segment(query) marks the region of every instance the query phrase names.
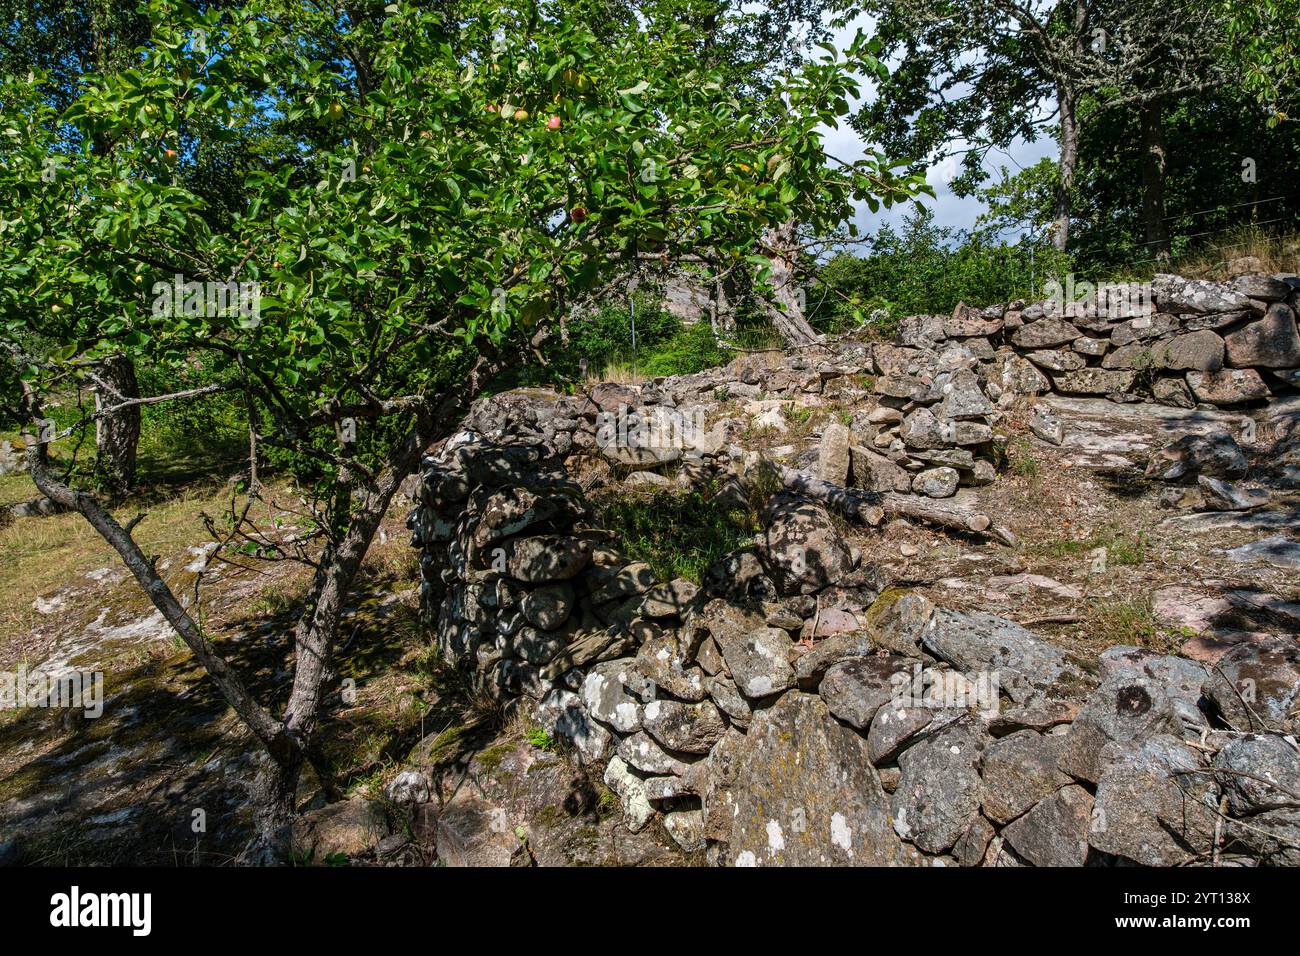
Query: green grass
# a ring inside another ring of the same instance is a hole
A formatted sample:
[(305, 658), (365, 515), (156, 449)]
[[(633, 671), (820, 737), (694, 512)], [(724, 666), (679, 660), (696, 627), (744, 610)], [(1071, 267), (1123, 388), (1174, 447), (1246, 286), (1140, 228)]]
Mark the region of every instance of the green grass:
[(1083, 620), (1084, 629), (1092, 641), (1101, 646), (1130, 645), (1170, 653), (1174, 652), (1179, 642), (1175, 638), (1178, 633), (1162, 627), (1155, 617), (1149, 599), (1096, 601), (1088, 607)]
[(757, 516), (753, 511), (732, 512), (710, 501), (708, 496), (699, 492), (664, 492), (647, 497), (630, 499), (611, 498), (601, 505), (601, 525), (617, 534), (628, 557), (648, 563), (661, 581), (681, 577), (699, 584), (706, 569), (723, 556), (746, 545), (758, 529)]
[(1127, 566), (1143, 564), (1147, 559), (1151, 544), (1148, 535), (1141, 531), (1130, 533), (1122, 532), (1117, 529), (1106, 529), (1081, 539), (1061, 539), (1041, 546), (1041, 553), (1050, 558), (1060, 558), (1081, 556), (1103, 547), (1107, 550), (1107, 564), (1111, 566)]
[(1005, 470), (1019, 477), (1030, 479), (1037, 479), (1041, 473), (1041, 465), (1038, 459), (1032, 454), (1032, 447), (1028, 441), (1021, 439), (1011, 444), (1007, 449)]

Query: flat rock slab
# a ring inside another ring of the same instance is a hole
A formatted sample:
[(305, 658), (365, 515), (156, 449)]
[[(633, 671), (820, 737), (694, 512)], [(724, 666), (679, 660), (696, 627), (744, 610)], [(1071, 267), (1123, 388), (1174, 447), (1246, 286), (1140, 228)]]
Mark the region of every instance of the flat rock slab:
[(1216, 553), (1222, 553), (1231, 560), (1244, 563), (1264, 563), (1275, 567), (1287, 569), (1300, 569), (1300, 541), (1291, 538), (1285, 534), (1274, 535), (1231, 549), (1215, 549)]
[(965, 673), (991, 672), (997, 676), (1001, 689), (1018, 704), (1037, 697), (1076, 698), (1085, 696), (1095, 684), (1095, 679), (1070, 655), (1010, 620), (981, 612), (958, 612), (940, 608), (936, 610), (925, 627), (922, 640), (926, 650)]
[(1247, 415), (1218, 410), (1188, 409), (1142, 402), (1122, 405), (1103, 399), (1050, 395), (1041, 399), (1060, 419), (1063, 425), (1062, 447), (1069, 453), (1071, 465), (1088, 468), (1112, 468), (1142, 462), (1151, 451), (1188, 434), (1205, 434), (1225, 430), (1234, 435), (1246, 428)]
[(1261, 530), (1288, 529), (1300, 526), (1300, 508), (1286, 506), (1281, 508), (1246, 512), (1207, 512), (1176, 516), (1163, 520), (1158, 527), (1177, 527), (1193, 533), (1208, 533), (1226, 530)]
[(906, 854), (890, 823), (889, 802), (859, 734), (835, 721), (819, 696), (790, 691), (772, 707), (757, 714), (739, 749), (733, 793), (735, 808), (729, 842), (729, 861), (736, 866), (899, 865)]

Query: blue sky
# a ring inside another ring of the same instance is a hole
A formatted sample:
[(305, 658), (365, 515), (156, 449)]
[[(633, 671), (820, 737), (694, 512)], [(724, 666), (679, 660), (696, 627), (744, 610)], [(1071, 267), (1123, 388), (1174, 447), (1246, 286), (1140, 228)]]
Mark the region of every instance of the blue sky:
[[(919, 202), (932, 211), (937, 225), (968, 230), (986, 206), (974, 197), (957, 197), (947, 183), (956, 167), (954, 162), (937, 164), (928, 171), (927, 180), (936, 192), (935, 198), (923, 197)], [(991, 151), (986, 160), (986, 168), (994, 172), (1004, 166), (1013, 172), (1036, 163), (1045, 156), (1055, 156), (1057, 149), (1055, 141), (1048, 135), (1032, 143), (1017, 141), (1006, 151)], [(856, 132), (846, 125), (836, 129), (824, 129), (826, 151), (847, 162), (864, 156), (865, 144)], [(855, 215), (855, 221), (864, 235), (872, 233), (885, 223), (897, 226), (912, 209), (910, 205), (872, 213), (862, 204)], [(858, 28), (871, 35), (873, 19), (861, 14), (848, 27), (837, 30), (831, 42), (839, 49), (846, 48)], [(875, 82), (869, 77), (861, 83), (864, 99), (874, 96)], [(889, 144), (877, 144), (884, 153), (889, 154)]]

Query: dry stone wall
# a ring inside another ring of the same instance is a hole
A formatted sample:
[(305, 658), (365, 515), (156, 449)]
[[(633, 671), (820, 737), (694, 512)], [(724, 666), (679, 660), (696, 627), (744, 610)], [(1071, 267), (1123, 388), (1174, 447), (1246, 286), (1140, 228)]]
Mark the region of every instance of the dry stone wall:
[[(1096, 661), (1080, 660), (1013, 621), (985, 613), (951, 610), (899, 587), (842, 536), (828, 506), (871, 523), (871, 510), (816, 491), (828, 486), (942, 524), (947, 512), (928, 511), (925, 472), (949, 467), (964, 482), (989, 480), (998, 407), (1037, 362), (1018, 351), (1032, 344), (1075, 355), (1080, 325), (1024, 309), (944, 327), (940, 341), (886, 346), (847, 341), (811, 356), (745, 357), (728, 368), (634, 387), (607, 384), (580, 398), (518, 391), (478, 403), (460, 432), (424, 461), (411, 526), (422, 557), (422, 599), (444, 658), (465, 668), (484, 690), (525, 709), (617, 795), (627, 827), (638, 832), (658, 820), (682, 848), (733, 865), (1068, 865), (1132, 862), (1158, 866), (1230, 861), (1300, 864), (1299, 651), (1294, 640), (1278, 638), (1235, 646), (1214, 666), (1133, 647), (1112, 647)], [(700, 582), (657, 580), (649, 566), (624, 556), (618, 538), (600, 526), (575, 474), (590, 480), (592, 461), (639, 475), (644, 486), (689, 485), (762, 502), (762, 533), (709, 568)], [(843, 434), (824, 434), (816, 460), (800, 462), (821, 477), (794, 482), (737, 443), (738, 422), (724, 418), (706, 429), (694, 411), (703, 402), (739, 402), (747, 417), (783, 423), (770, 395), (873, 390), (893, 414), (842, 426)], [(1167, 337), (1249, 327), (1282, 311), (1250, 305), (1278, 287), (1252, 288), (1245, 301), (1184, 283), (1179, 314), (1180, 330)], [(1131, 316), (1107, 325), (1108, 343), (1087, 367), (1111, 373), (1103, 364), (1140, 320)], [(1229, 305), (1246, 316), (1193, 330), (1183, 317), (1224, 315)], [(1020, 334), (1041, 322), (1078, 331)]]

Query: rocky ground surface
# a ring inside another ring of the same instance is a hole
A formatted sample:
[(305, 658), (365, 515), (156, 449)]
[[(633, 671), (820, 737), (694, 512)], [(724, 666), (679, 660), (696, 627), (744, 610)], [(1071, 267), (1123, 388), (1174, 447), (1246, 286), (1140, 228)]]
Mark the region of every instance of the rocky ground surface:
[[(472, 865), (878, 863), (964, 865), (1300, 863), (1300, 643), (1300, 397), (1295, 391), (1294, 291), (1284, 278), (1247, 276), (1226, 287), (1163, 280), (1149, 309), (1053, 315), (1037, 304), (911, 319), (891, 344), (848, 338), (803, 351), (744, 354), (725, 369), (572, 395), (521, 389), (478, 403), (459, 434), (431, 453), (412, 492), (420, 582), (381, 574), (356, 601), (357, 626), (339, 669), (359, 684), (361, 700), (339, 700), (326, 725), (349, 784), (349, 799), (328, 803), (307, 782), (298, 853), (311, 862)], [(111, 664), (119, 675), (98, 722), (33, 711), (0, 724), (0, 828), (11, 859), (220, 863), (239, 849), (250, 760), (248, 739), (146, 609), (106, 611), (102, 583), (91, 579), (20, 599), (41, 619), (28, 640), (2, 649), (4, 663)], [(214, 608), (228, 641), (271, 687), (286, 674), (276, 641), (293, 602), (251, 612), (263, 585), (232, 571)], [(172, 556), (179, 574), (203, 552), (186, 548)], [(202, 836), (191, 827), (195, 808), (214, 822)], [(105, 587), (130, 588), (104, 568)]]

